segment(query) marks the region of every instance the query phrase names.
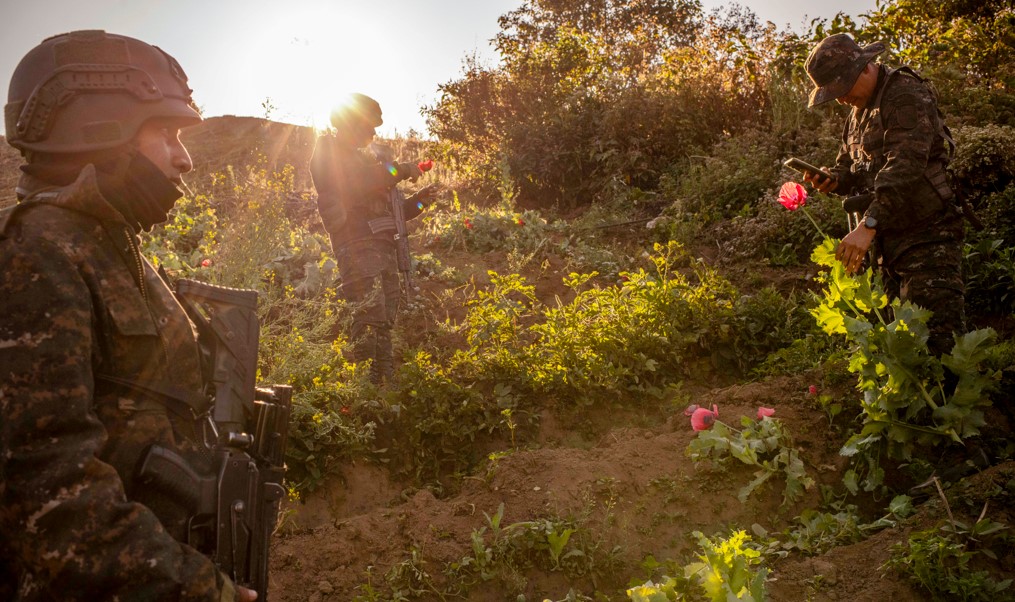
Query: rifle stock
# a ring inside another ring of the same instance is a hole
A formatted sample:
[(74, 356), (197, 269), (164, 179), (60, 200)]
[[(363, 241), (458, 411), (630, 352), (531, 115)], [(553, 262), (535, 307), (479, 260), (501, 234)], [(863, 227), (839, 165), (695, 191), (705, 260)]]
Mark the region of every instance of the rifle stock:
[(225, 288), (190, 280), (181, 280), (176, 288), (179, 300), (198, 328), (200, 342), (209, 367), (206, 379), (213, 391), (215, 401), (210, 418), (215, 436), (213, 442), (206, 442), (212, 453), (215, 474), (201, 475), (179, 454), (157, 445), (151, 447), (138, 469), (139, 480), (165, 491), (188, 505), (192, 514), (187, 543), (209, 556), (221, 570), (237, 584), (258, 591), (258, 601), (267, 602), (270, 540), (286, 490), (283, 483), (292, 391), (288, 385), (255, 388), (258, 333), (256, 311), (257, 291)]

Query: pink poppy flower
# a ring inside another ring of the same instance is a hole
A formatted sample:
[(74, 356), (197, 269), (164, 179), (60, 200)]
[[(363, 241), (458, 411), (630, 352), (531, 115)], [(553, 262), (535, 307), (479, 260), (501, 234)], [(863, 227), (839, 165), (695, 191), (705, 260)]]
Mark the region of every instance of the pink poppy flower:
[(209, 267), (213, 264), (211, 260), (206, 258), (201, 261), (200, 264), (201, 267)]
[(718, 417), (718, 412), (717, 405), (713, 404), (713, 409), (709, 410), (705, 408), (699, 408), (694, 411), (691, 416), (691, 426), (694, 431), (700, 431), (709, 429), (714, 423)]
[(818, 389), (815, 384), (814, 386), (813, 384), (808, 387), (808, 394), (812, 396), (813, 396), (817, 395), (818, 391)]
[(786, 208), (791, 211), (795, 211), (805, 205), (807, 200), (807, 193), (803, 186), (795, 182), (787, 182), (780, 188), (779, 198), (779, 202)]
[(772, 416), (775, 412), (774, 408), (763, 407), (759, 407), (757, 414), (757, 419), (761, 420), (761, 419)]

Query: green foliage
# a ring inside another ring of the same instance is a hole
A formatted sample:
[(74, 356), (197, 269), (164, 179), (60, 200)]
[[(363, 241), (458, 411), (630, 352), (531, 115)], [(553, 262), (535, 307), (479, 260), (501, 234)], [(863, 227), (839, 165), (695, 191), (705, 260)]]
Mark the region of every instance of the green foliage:
[(508, 405), (499, 405), (498, 399), (485, 397), (478, 388), (473, 386), (475, 375), (470, 379), (459, 375), (459, 371), (472, 367), (464, 364), (445, 365), (435, 362), (430, 354), (420, 351), (410, 360), (405, 362), (400, 369), (398, 389), (390, 396), (399, 401), (399, 419), (402, 424), (411, 425), (393, 444), (395, 459), (403, 470), (411, 470), (417, 479), (424, 482), (437, 481), (441, 475), (457, 473), (478, 461), (479, 457), (471, 457), (469, 453), (480, 434), (490, 434), (503, 428), (499, 412)]
[(798, 451), (793, 445), (792, 440), (780, 420), (771, 418), (755, 420), (744, 416), (741, 420), (741, 430), (735, 429), (717, 420), (710, 429), (699, 431), (697, 437), (688, 445), (687, 454), (696, 462), (708, 459), (721, 463), (730, 457), (756, 469), (753, 480), (739, 491), (738, 500), (744, 504), (750, 495), (775, 475), (784, 476), (786, 483), (783, 496), (783, 507), (801, 499), (804, 491), (814, 486), (814, 481), (807, 473)]
[(998, 580), (984, 570), (975, 570), (975, 558), (981, 554), (997, 558), (989, 546), (991, 540), (1010, 545), (1010, 537), (1002, 537), (1001, 531), (1007, 529), (1006, 525), (982, 518), (969, 528), (959, 522), (946, 527), (916, 532), (910, 535), (908, 542), (895, 544), (892, 548), (892, 555), (881, 569), (899, 572), (926, 590), (934, 601), (957, 600), (987, 602), (1000, 599), (999, 595), (1009, 596), (1013, 579)]
[(1015, 127), (989, 124), (982, 127), (969, 126), (955, 128), (954, 136), (957, 147), (955, 157), (949, 165), (962, 191), (976, 204), (983, 195), (1003, 191), (1015, 178)]
[[(588, 575), (592, 571), (613, 569), (616, 549), (604, 550), (600, 542), (589, 535), (587, 517), (569, 518), (553, 517), (503, 524), (505, 508), (502, 502), (493, 516), (483, 512), (487, 524), (471, 532), (471, 550), (459, 560), (447, 563), (442, 569), (443, 579), (437, 581), (427, 569), (422, 550), (417, 547), (411, 549), (407, 558), (391, 567), (384, 576), (386, 586), (375, 586), (371, 570), (367, 572), (367, 583), (357, 587), (363, 593), (352, 599), (361, 602), (387, 600), (408, 600), (412, 596), (434, 596), (438, 599), (468, 599), (478, 586), (493, 582), (506, 594), (516, 594), (523, 600), (528, 575), (534, 570), (561, 574), (571, 581)], [(561, 602), (576, 602), (593, 600), (572, 588)]]
[(698, 539), (701, 552), (697, 555), (698, 561), (685, 565), (683, 574), (675, 577), (663, 576), (658, 584), (652, 581), (628, 589), (627, 594), (633, 602), (663, 602), (702, 598), (711, 602), (728, 602), (732, 601), (761, 602), (768, 599), (765, 584), (769, 569), (762, 567), (755, 569), (761, 562), (760, 552), (748, 545), (752, 538), (743, 530), (734, 532), (726, 539), (719, 537), (713, 540), (696, 531), (692, 534)]
[[(864, 523), (855, 505), (832, 502), (830, 512), (807, 508), (795, 519), (797, 524), (785, 530), (769, 543), (765, 553), (783, 557), (790, 553), (798, 553), (808, 556), (822, 555), (832, 548), (860, 542), (879, 530), (896, 526), (899, 520), (913, 514), (912, 499), (904, 494), (891, 499), (888, 514), (870, 523)], [(762, 530), (759, 525), (755, 525), (755, 531)]]
[(967, 243), (964, 248), (963, 270), (966, 283), (966, 308), (968, 313), (979, 316), (986, 315), (1001, 316), (1015, 314), (1015, 247), (1005, 245), (1003, 240), (997, 239), (980, 238), (975, 245)]
[[(984, 423), (982, 408), (990, 404), (986, 395), (993, 387), (997, 373), (983, 366), (996, 336), (992, 329), (972, 331), (957, 337), (951, 353), (938, 358), (929, 353), (926, 345), (929, 332), (926, 325), (929, 312), (911, 304), (894, 299), (890, 302), (872, 271), (850, 277), (834, 256), (835, 241), (828, 239), (812, 253), (814, 262), (829, 269), (818, 277), (827, 285), (813, 314), (825, 333), (845, 335), (853, 349), (849, 370), (858, 375), (858, 387), (863, 393), (862, 410), (863, 428), (846, 442), (841, 453), (850, 457), (862, 451), (869, 468), (863, 487), (869, 491), (880, 484), (883, 476), (875, 458), (883, 447), (891, 457), (909, 459), (918, 446), (932, 446), (949, 440), (958, 441), (977, 434)], [(857, 474), (851, 471), (846, 478), (847, 487), (855, 494)], [(945, 387), (945, 370), (958, 377), (954, 388)], [(888, 321), (882, 313), (889, 307), (894, 320)]]
[[(548, 518), (514, 523), (502, 526), (504, 507), (503, 502), (492, 517), (485, 513), (488, 525), (472, 532), (472, 553), (449, 566), (450, 571), (466, 582), (477, 580), (488, 581), (496, 577), (502, 572), (522, 573), (528, 568), (536, 566), (549, 571), (561, 571), (570, 576), (579, 576), (589, 573), (592, 561), (584, 550), (569, 544), (571, 537), (580, 529), (576, 523), (558, 518)], [(486, 537), (488, 528), (491, 539), (488, 543)]]
[(711, 150), (708, 156), (695, 156), (676, 164), (661, 180), (660, 189), (663, 194), (677, 199), (669, 212), (677, 216), (689, 216), (706, 224), (741, 215), (751, 216), (757, 212), (755, 206), (778, 176), (782, 149), (768, 133), (760, 130), (748, 130), (718, 142)]
[[(170, 213), (168, 221), (150, 234), (143, 237), (143, 252), (146, 257), (153, 258), (156, 265), (164, 268), (170, 273), (178, 277), (202, 279), (201, 272), (211, 264), (210, 258), (216, 245), (216, 238), (218, 227), (216, 211), (212, 206), (209, 198), (203, 195), (197, 195), (192, 198), (186, 197), (179, 199)], [(201, 265), (207, 260), (207, 265)]]
[(847, 233), (845, 215), (842, 210), (840, 198), (818, 193), (810, 194), (805, 208), (814, 223), (802, 216), (800, 211), (788, 211), (777, 202), (778, 190), (771, 190), (766, 198), (759, 201), (755, 213), (717, 224), (715, 231), (721, 246), (724, 261), (734, 262), (762, 260), (772, 265), (798, 265), (806, 261), (810, 249), (821, 242), (823, 235), (815, 228), (815, 224), (826, 234), (833, 236)]
[[(792, 299), (786, 300), (770, 289), (755, 296), (741, 296), (731, 284), (700, 262), (691, 262), (679, 244), (657, 245), (648, 259), (653, 271), (640, 269), (622, 274), (620, 285), (593, 285), (594, 274), (571, 274), (564, 282), (573, 292), (571, 301), (547, 308), (536, 299), (534, 287), (519, 275), (490, 273), (490, 287), (478, 290), (466, 303), (467, 315), (456, 328), (464, 337), (464, 348), (417, 352), (402, 365), (398, 388), (388, 396), (412, 429), (395, 444), (403, 467), (428, 480), (467, 468), (482, 458), (462, 453), (478, 438), (507, 433), (501, 412), (511, 409), (518, 434), (540, 411), (529, 401), (536, 398), (572, 411), (600, 403), (642, 403), (661, 398), (684, 377), (700, 378), (714, 370), (744, 369), (794, 338), (801, 329), (802, 317)], [(690, 270), (693, 280), (677, 269)]]
[(774, 31), (759, 24), (753, 14), (730, 10), (726, 15), (705, 17), (698, 4), (681, 0), (657, 0), (641, 3), (606, 1), (588, 4), (571, 0), (552, 4), (529, 2), (502, 18), (497, 44), (502, 59), (499, 68), (485, 68), (471, 60), (462, 78), (440, 86), (441, 99), (425, 111), (431, 132), (441, 140), (446, 153), (460, 158), (465, 174), (492, 187), (506, 164), (515, 177), (520, 197), (545, 205), (555, 202), (571, 207), (590, 204), (613, 179), (641, 188), (655, 188), (662, 168), (677, 161), (690, 149), (705, 148), (720, 136), (763, 118), (765, 63), (773, 48)]
[(897, 62), (912, 65), (933, 76), (947, 101), (954, 102), (962, 112), (976, 116), (978, 121), (985, 120), (1011, 124), (1015, 118), (1015, 104), (1010, 96), (1015, 81), (1015, 46), (1011, 43), (1015, 36), (1015, 13), (1007, 0), (990, 0), (982, 2), (915, 0), (895, 0), (881, 4), (871, 15), (864, 33), (868, 40), (883, 39), (896, 55)]
[[(771, 353), (751, 371), (751, 374), (761, 377), (783, 375), (799, 374), (823, 365), (829, 357), (838, 351), (835, 340), (823, 335), (819, 336), (813, 333), (808, 333), (803, 336), (795, 339), (787, 346), (777, 349)], [(832, 372), (833, 366), (825, 366), (827, 372)], [(804, 307), (798, 305), (797, 310), (807, 311)]]

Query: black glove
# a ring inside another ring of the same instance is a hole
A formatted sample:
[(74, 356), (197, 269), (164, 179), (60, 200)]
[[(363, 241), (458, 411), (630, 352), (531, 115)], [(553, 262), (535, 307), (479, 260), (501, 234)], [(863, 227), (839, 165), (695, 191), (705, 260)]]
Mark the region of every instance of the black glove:
[(416, 163), (397, 163), (396, 168), (399, 180), (409, 179), (409, 180), (414, 181), (420, 177), (423, 173)]
[(421, 189), (406, 200), (414, 204), (420, 204), (424, 207), (427, 207), (433, 204), (437, 199), (441, 191), (441, 186), (438, 184), (431, 184)]

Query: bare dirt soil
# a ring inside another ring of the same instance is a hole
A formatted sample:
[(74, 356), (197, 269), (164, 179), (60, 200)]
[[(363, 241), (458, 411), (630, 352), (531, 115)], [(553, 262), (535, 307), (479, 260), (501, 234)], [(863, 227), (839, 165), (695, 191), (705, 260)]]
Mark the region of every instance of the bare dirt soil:
[[(410, 550), (418, 550), (422, 561), (418, 562), (440, 590), (442, 568), (472, 553), (472, 533), (489, 527), (488, 519), (504, 504), (503, 525), (550, 516), (588, 516), (587, 529), (601, 539), (602, 548), (619, 547), (621, 560), (610, 572), (571, 581), (554, 572), (533, 570), (521, 575), (501, 575), (496, 590), (477, 588), (464, 600), (563, 600), (571, 588), (587, 594), (597, 590), (612, 600), (625, 600), (622, 591), (630, 578), (641, 574), (638, 564), (645, 557), (685, 559), (694, 547), (689, 534), (697, 530), (709, 535), (733, 527), (750, 529), (754, 523), (773, 533), (789, 527), (801, 510), (819, 506), (817, 487), (792, 507), (782, 507), (782, 482), (773, 483), (741, 505), (737, 492), (753, 478), (750, 471), (732, 466), (722, 470), (694, 464), (684, 452), (694, 435), (687, 417), (680, 412), (650, 426), (621, 426), (622, 422), (638, 422), (635, 416), (615, 416), (617, 427), (605, 430), (595, 442), (579, 436), (570, 424), (546, 423), (540, 447), (515, 451), (502, 458), (490, 472), (466, 478), (459, 492), (440, 499), (428, 490), (408, 490), (391, 481), (384, 467), (351, 464), (343, 469), (342, 476), (296, 509), (286, 533), (277, 536), (271, 575), (273, 600), (348, 600), (363, 593), (369, 571), (375, 587), (393, 566), (407, 562)], [(892, 545), (905, 540), (912, 528), (928, 528), (945, 517), (940, 499), (930, 498), (904, 526), (885, 530), (860, 543), (839, 547), (817, 557), (790, 556), (774, 565), (768, 584), (771, 601), (922, 601), (930, 598), (898, 577), (880, 570)], [(741, 416), (755, 417), (759, 405), (774, 407), (796, 439), (810, 474), (826, 485), (840, 484), (845, 461), (838, 453), (840, 441), (829, 433), (827, 420), (807, 396), (814, 375), (779, 378), (770, 381), (703, 391), (691, 400), (701, 406), (719, 405), (721, 419), (737, 425)], [(994, 467), (974, 477), (984, 484), (1011, 488), (1015, 482), (1015, 462)], [(1010, 507), (991, 510), (994, 520), (1010, 522), (1015, 517)], [(968, 509), (960, 520), (975, 522), (976, 507)], [(964, 505), (951, 500), (952, 511), (963, 511)], [(858, 499), (856, 503), (879, 507), (873, 500)], [(410, 599), (429, 600), (440, 597), (423, 595)]]

